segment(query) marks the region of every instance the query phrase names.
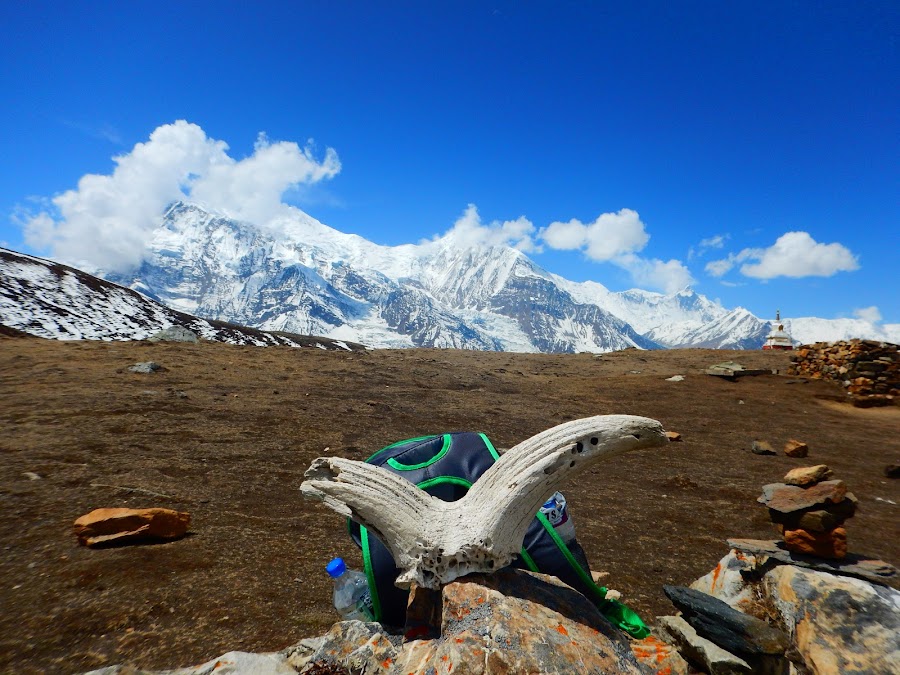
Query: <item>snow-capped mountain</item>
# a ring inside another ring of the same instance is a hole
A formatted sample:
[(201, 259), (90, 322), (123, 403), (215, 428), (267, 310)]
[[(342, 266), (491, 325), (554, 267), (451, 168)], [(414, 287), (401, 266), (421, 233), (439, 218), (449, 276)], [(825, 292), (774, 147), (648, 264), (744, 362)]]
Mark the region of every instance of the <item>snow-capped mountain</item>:
[(134, 291), (67, 266), (0, 248), (0, 324), (40, 337), (62, 339), (132, 340), (146, 338), (169, 326), (184, 326), (206, 340), (262, 346), (283, 345), (297, 347), (354, 350), (362, 347), (331, 339), (273, 333), (213, 320), (201, 319), (166, 307)]
[[(263, 228), (216, 214), (195, 204), (174, 203), (162, 217), (141, 267), (128, 274), (104, 274), (103, 270), (89, 270), (122, 286), (99, 281), (73, 269), (20, 255), (14, 270), (8, 261), (0, 266), (0, 288), (18, 285), (15, 293), (0, 293), (0, 323), (48, 336), (118, 339), (144, 337), (163, 326), (204, 317), (211, 327), (223, 320), (262, 331), (321, 336), (378, 347), (443, 347), (531, 352), (601, 352), (633, 347), (650, 349), (672, 347), (760, 348), (773, 326), (742, 308), (729, 310), (688, 288), (670, 296), (637, 289), (615, 293), (594, 282), (577, 283), (544, 271), (519, 250), (505, 246), (473, 247), (455, 233), (416, 245), (384, 246), (335, 230), (294, 208)], [(798, 343), (856, 337), (898, 341), (900, 326), (877, 326), (860, 320), (832, 321), (810, 318), (783, 321)], [(91, 294), (102, 284), (104, 299), (72, 302), (73, 317), (62, 319), (65, 302), (41, 300), (54, 283), (62, 293), (77, 296), (75, 280)], [(142, 296), (132, 293), (123, 300), (124, 285), (160, 303), (137, 310), (131, 306)], [(45, 286), (36, 285), (23, 266), (44, 264)], [(26, 302), (24, 285), (37, 295)], [(19, 293), (19, 307), (10, 305)]]
[(264, 229), (212, 214), (193, 204), (173, 204), (155, 234), (145, 263), (130, 276), (107, 276), (176, 309), (265, 329), (328, 336), (380, 347), (421, 346), (544, 352), (606, 351), (630, 347), (657, 348), (661, 345), (640, 335), (632, 326), (597, 304), (581, 302), (522, 253), (510, 247), (476, 248), (462, 246), (451, 236), (417, 245), (386, 247), (335, 230), (298, 211)]

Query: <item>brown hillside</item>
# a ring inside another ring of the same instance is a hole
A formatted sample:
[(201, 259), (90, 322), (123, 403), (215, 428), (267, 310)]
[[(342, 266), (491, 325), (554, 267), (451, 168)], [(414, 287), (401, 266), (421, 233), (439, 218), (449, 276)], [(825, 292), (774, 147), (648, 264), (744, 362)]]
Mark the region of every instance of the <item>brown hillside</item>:
[[(136, 343), (64, 342), (0, 337), (0, 672), (76, 672), (127, 661), (149, 669), (195, 664), (229, 650), (272, 651), (322, 631), (335, 620), (324, 564), (338, 554), (357, 567), (361, 561), (338, 515), (303, 501), (297, 489), (310, 460), (327, 452), (361, 460), (390, 442), (427, 433), (460, 430), (484, 431), (502, 448), (568, 419), (608, 412), (646, 415), (683, 434), (684, 442), (599, 465), (563, 488), (571, 505), (578, 535), (595, 568), (611, 572), (607, 583), (647, 619), (673, 610), (660, 589), (663, 583), (686, 584), (711, 569), (726, 552), (725, 537), (774, 537), (765, 509), (754, 502), (763, 484), (779, 480), (791, 467), (826, 462), (860, 499), (860, 510), (848, 527), (851, 550), (900, 563), (899, 484), (884, 477), (883, 467), (900, 459), (900, 408), (858, 410), (843, 403), (838, 385), (777, 375), (748, 376), (732, 382), (702, 374), (708, 364), (733, 358), (749, 368), (787, 369), (785, 353), (684, 350), (657, 352), (626, 351), (605, 355), (525, 355), (428, 350), (347, 353), (308, 349)], [(90, 550), (77, 545), (71, 521), (96, 507), (164, 506), (192, 513), (191, 537), (167, 544)], [(810, 445), (808, 460), (750, 454), (753, 439), (766, 439), (778, 450), (790, 437)], [(133, 363), (152, 360), (165, 369), (142, 376), (124, 370)], [(687, 376), (684, 382), (664, 381), (675, 373)]]

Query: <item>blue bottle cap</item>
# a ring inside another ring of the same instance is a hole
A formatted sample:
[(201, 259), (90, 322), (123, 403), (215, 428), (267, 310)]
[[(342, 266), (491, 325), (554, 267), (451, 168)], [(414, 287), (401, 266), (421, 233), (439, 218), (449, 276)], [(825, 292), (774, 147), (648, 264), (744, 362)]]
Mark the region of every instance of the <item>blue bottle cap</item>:
[(340, 577), (346, 570), (346, 564), (342, 558), (335, 558), (328, 563), (326, 567), (327, 574), (333, 578)]

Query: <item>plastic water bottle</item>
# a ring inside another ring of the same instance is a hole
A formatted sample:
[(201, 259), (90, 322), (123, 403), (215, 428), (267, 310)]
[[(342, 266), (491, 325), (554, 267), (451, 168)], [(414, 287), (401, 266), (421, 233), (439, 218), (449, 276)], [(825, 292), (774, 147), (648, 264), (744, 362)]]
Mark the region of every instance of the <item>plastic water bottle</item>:
[(575, 539), (575, 529), (574, 524), (568, 512), (566, 500), (562, 493), (557, 491), (553, 496), (544, 503), (540, 510), (554, 527), (556, 532), (564, 542), (569, 543)]
[(342, 558), (335, 558), (328, 563), (326, 570), (334, 581), (333, 603), (340, 616), (345, 620), (373, 621), (374, 617), (371, 596), (366, 577), (362, 572), (347, 569), (345, 562)]

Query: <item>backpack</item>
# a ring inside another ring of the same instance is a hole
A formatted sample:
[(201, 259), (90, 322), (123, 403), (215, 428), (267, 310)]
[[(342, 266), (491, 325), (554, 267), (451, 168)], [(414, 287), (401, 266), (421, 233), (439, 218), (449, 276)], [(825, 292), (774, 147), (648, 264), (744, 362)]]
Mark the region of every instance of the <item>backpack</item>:
[[(472, 485), (500, 457), (485, 433), (459, 432), (414, 438), (398, 442), (381, 449), (366, 460), (405, 478), (430, 494), (445, 501), (460, 500)], [(605, 598), (607, 589), (594, 583), (585, 553), (575, 539), (567, 543), (562, 539), (546, 516), (539, 511), (527, 530), (519, 557), (511, 563), (512, 567), (555, 576), (591, 600), (611, 623), (638, 639), (649, 636), (649, 630), (637, 614), (620, 602)], [(349, 535), (361, 549), (372, 601), (374, 619), (387, 625), (403, 626), (409, 591), (395, 587), (394, 582), (400, 573), (387, 547), (364, 527), (348, 519)]]

